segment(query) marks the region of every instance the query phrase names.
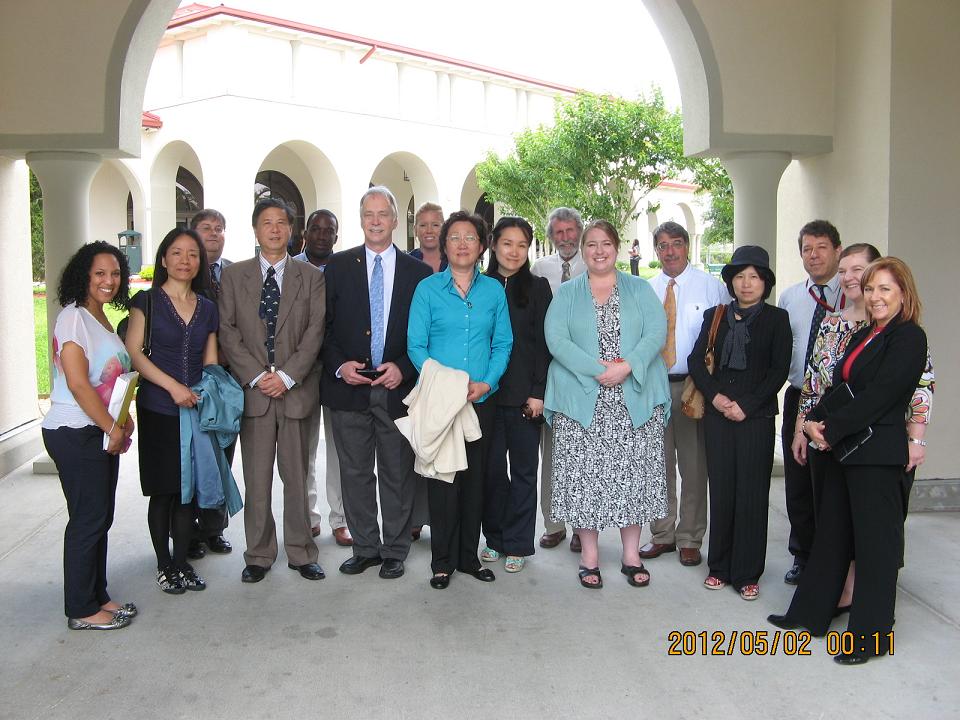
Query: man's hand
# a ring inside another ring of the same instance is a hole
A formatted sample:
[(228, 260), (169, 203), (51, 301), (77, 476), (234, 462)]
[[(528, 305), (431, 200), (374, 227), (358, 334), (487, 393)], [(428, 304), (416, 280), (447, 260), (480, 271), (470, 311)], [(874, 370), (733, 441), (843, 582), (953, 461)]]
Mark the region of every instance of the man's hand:
[(385, 362), (378, 366), (376, 369), (385, 373), (371, 383), (372, 386), (382, 385), (388, 390), (392, 390), (399, 386), (403, 379), (402, 374), (398, 366), (392, 362)]
[(481, 382), (469, 382), (468, 387), (467, 402), (475, 402), (485, 394), (490, 391), (490, 387), (487, 383)]
[(346, 361), (339, 368), (340, 377), (348, 384), (353, 385), (367, 385), (372, 384), (371, 380), (356, 373), (356, 369), (361, 369), (365, 367), (365, 363), (354, 361)]
[(281, 377), (276, 372), (266, 372), (257, 383), (256, 387), (265, 395), (272, 398), (280, 398), (287, 392), (287, 388)]

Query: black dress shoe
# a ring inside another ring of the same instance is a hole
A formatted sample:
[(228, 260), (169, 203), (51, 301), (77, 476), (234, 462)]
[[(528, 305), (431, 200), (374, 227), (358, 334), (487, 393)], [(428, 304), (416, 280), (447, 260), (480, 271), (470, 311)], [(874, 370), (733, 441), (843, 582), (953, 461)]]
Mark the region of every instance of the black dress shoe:
[(467, 571), (461, 570), (461, 572), (470, 575), (479, 580), (485, 582), (491, 582), (496, 579), (494, 574), (489, 568), (481, 568), (477, 570)]
[(450, 574), (439, 574), (431, 577), (429, 583), (432, 588), (437, 589), (445, 589), (449, 586), (450, 580)]
[(379, 572), (379, 577), (386, 579), (395, 579), (401, 577), (404, 573), (404, 564), (402, 560), (389, 558), (383, 560), (382, 566)]
[(855, 653), (851, 654), (838, 654), (833, 658), (836, 663), (843, 665), (856, 665), (863, 664), (869, 661), (872, 656), (868, 654)]
[(339, 568), (340, 572), (350, 575), (356, 575), (362, 573), (367, 569), (374, 566), (379, 565), (384, 561), (379, 557), (366, 557), (355, 555), (342, 563)]
[(802, 628), (802, 626), (785, 615), (770, 614), (767, 618), (768, 622), (783, 630), (793, 630)]
[(301, 576), (305, 579), (312, 580), (320, 580), (325, 578), (325, 573), (320, 565), (316, 562), (304, 564), (299, 566), (289, 563), (288, 566), (290, 569), (298, 571)]
[(269, 568), (255, 565), (247, 565), (242, 572), (241, 579), (243, 583), (257, 583), (264, 579), (265, 575), (269, 570)]
[(186, 554), (188, 558), (193, 560), (198, 559), (202, 559), (206, 554), (206, 550), (202, 542), (198, 539), (195, 538), (190, 540)]
[(206, 543), (210, 552), (217, 554), (228, 554), (232, 552), (232, 545), (221, 535), (216, 535), (214, 536), (208, 536)]
[(804, 569), (804, 565), (795, 562), (791, 569), (784, 575), (784, 583), (791, 585), (797, 585), (799, 582)]

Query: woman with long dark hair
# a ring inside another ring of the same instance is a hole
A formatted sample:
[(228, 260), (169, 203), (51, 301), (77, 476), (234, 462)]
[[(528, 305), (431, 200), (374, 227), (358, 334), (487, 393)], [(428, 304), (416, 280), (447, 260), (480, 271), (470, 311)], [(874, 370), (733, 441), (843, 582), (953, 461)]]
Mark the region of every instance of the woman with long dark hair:
[(486, 275), (498, 281), (505, 289), (514, 341), (507, 370), (500, 380), (500, 389), (496, 396), (496, 410), (485, 482), (483, 530), (487, 543), (480, 556), (482, 561), (495, 562), (505, 555), (505, 570), (510, 573), (523, 570), (526, 556), (533, 555), (537, 496), (537, 475), (541, 426), (543, 422), (543, 400), (550, 357), (544, 334), (544, 320), (552, 295), (548, 280), (530, 273), (529, 249), (533, 240), (533, 228), (523, 218), (506, 216), (500, 219), (493, 230), (491, 242), (491, 255)]
[[(157, 250), (152, 288), (133, 297), (126, 346), (141, 377), (137, 398), (137, 412), (142, 432), (138, 443), (142, 492), (149, 497), (148, 524), (157, 559), (157, 585), (167, 594), (182, 594), (187, 590), (204, 590), (206, 584), (187, 561), (186, 555), (193, 531), (192, 503), (181, 503), (180, 407), (190, 408), (196, 405), (198, 397), (191, 389), (201, 378), (203, 366), (217, 363), (217, 332), (219, 321), (217, 305), (205, 296), (210, 277), (204, 246), (196, 231), (176, 228), (166, 235)], [(143, 353), (147, 311), (150, 315), (150, 356)], [(169, 547), (170, 535), (173, 539), (173, 556)]]
[[(127, 626), (138, 611), (132, 603), (121, 605), (113, 601), (107, 593), (106, 569), (108, 532), (113, 520), (120, 454), (127, 449), (133, 429), (132, 420), (119, 427), (107, 409), (117, 377), (130, 370), (130, 357), (104, 313), (105, 304), (122, 310), (129, 301), (129, 270), (126, 259), (117, 248), (104, 242), (87, 243), (68, 261), (60, 281), (57, 298), (63, 309), (57, 317), (53, 335), (53, 352), (51, 406), (42, 423), (42, 434), (45, 447), (57, 467), (69, 517), (64, 535), (64, 581), (65, 611), (70, 629), (118, 629)], [(109, 440), (103, 449), (104, 434)]]

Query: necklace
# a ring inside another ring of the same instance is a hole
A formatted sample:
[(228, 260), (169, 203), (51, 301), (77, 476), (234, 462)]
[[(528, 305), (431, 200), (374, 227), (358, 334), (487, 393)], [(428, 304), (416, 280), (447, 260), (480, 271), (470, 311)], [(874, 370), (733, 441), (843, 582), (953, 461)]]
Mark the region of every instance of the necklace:
[(466, 289), (462, 287), (456, 277), (453, 277), (453, 281), (455, 285), (460, 292), (464, 299), (465, 299), (467, 295), (472, 284), (472, 276), (470, 284), (468, 284)]

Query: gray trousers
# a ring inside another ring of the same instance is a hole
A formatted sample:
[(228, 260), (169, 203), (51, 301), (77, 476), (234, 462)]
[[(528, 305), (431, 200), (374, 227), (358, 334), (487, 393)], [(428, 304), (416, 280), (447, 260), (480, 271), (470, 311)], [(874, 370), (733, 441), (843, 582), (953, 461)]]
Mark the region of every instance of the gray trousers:
[[(332, 421), (334, 439), (340, 466), (343, 505), (348, 527), (354, 539), (353, 551), (355, 556), (405, 560), (411, 543), (410, 528), (417, 479), (413, 470), (414, 454), (408, 442), (399, 431), (387, 410), (387, 391), (381, 387), (372, 387), (370, 395), (370, 408), (363, 411), (349, 411), (326, 409)], [(382, 540), (378, 519), (378, 484), (382, 525)], [(375, 459), (378, 475), (374, 472)]]
[(551, 426), (545, 423), (542, 427), (540, 442), (541, 457), (540, 464), (540, 505), (546, 533), (553, 533), (565, 531), (565, 523), (554, 521), (551, 516), (552, 490), (553, 486), (553, 465), (552, 461), (553, 449), (553, 432)]
[(341, 486), (340, 469), (332, 431), (332, 422), (329, 416), (329, 409), (322, 413), (322, 406), (318, 405), (317, 410), (310, 416), (307, 488), (311, 527), (321, 524), (322, 516), (319, 505), (316, 470), (321, 424), (323, 429), (325, 450), (325, 470), (326, 498), (330, 511), (328, 518), (331, 530), (346, 526), (341, 495)]
[[(682, 548), (700, 548), (707, 526), (707, 471), (703, 422), (690, 419), (680, 411), (683, 382), (670, 382), (672, 405), (671, 416), (666, 426), (664, 440), (668, 505), (667, 517), (651, 522), (652, 542), (660, 544), (676, 544)], [(677, 491), (678, 467), (681, 480), (680, 498), (678, 504)]]

